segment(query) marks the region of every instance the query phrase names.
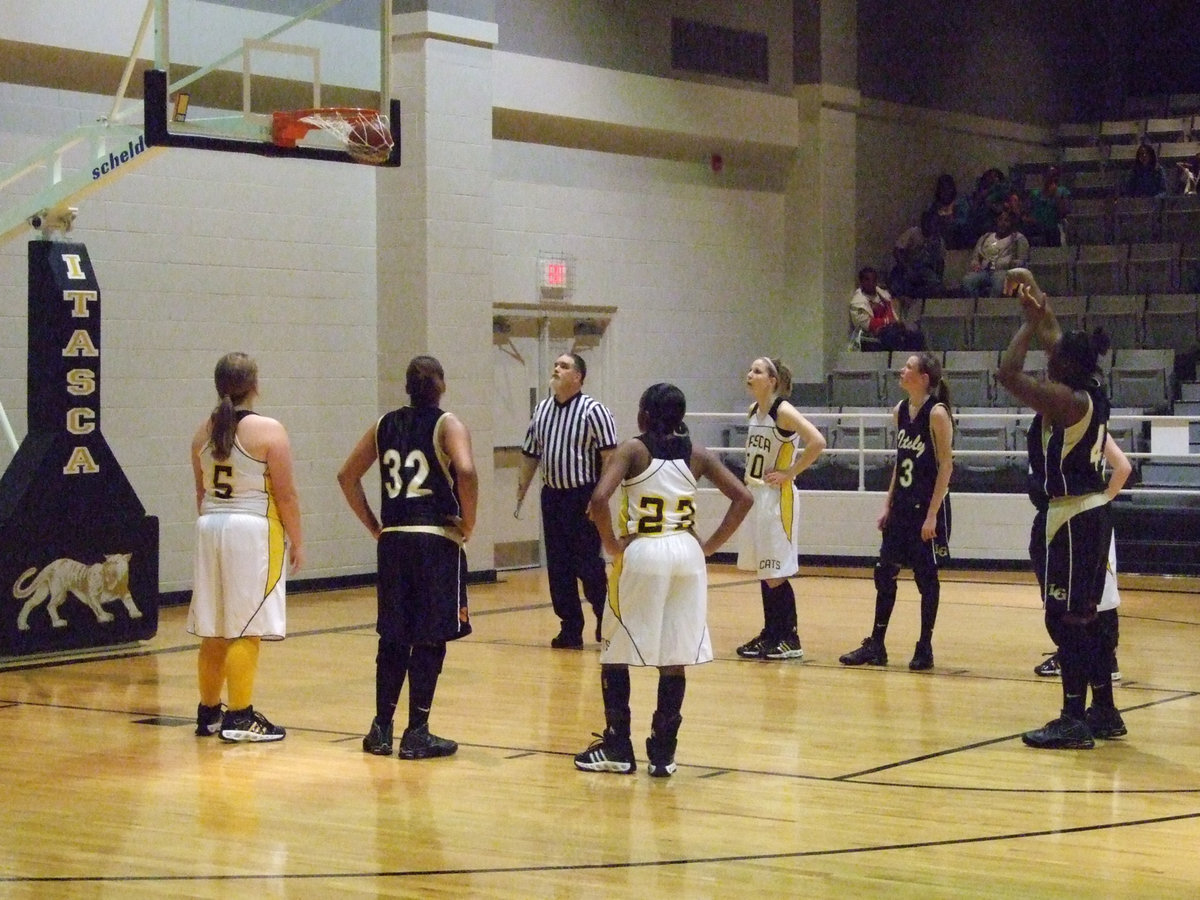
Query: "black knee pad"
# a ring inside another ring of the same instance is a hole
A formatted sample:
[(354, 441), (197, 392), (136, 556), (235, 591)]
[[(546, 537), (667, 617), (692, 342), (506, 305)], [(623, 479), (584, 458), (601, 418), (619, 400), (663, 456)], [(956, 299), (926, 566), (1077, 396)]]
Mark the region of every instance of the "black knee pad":
[(901, 568), (898, 564), (879, 561), (874, 568), (874, 581), (876, 589), (881, 592), (894, 591), (899, 572)]

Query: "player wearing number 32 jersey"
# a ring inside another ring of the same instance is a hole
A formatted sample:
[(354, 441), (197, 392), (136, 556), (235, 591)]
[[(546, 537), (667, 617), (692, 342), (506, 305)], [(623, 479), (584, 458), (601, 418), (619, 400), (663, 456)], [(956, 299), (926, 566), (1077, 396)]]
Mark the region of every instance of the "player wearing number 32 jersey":
[[(475, 527), (479, 482), (473, 459), (469, 431), (457, 417), (438, 406), (446, 388), (444, 371), (438, 359), (423, 355), (412, 358), (406, 370), (406, 388), (411, 404), (386, 414), (364, 433), (338, 473), (338, 482), (352, 511), (377, 542), (377, 635), (375, 717), (363, 742), (363, 751), (376, 755), (390, 755), (393, 744), (393, 718), (405, 680), (409, 685), (408, 725), (401, 738), (399, 754), (404, 759), (421, 759), (454, 754), (458, 744), (429, 732), (428, 721), (448, 642), (471, 633), (465, 588), (466, 560), (462, 547)], [(363, 490), (362, 477), (377, 463), (381, 484), (380, 516), (377, 520)]]

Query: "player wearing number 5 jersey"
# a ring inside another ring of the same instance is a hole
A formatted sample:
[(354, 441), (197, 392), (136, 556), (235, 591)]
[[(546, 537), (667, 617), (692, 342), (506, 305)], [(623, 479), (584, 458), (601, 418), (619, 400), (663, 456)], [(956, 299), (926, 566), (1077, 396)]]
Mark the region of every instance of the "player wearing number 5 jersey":
[(932, 636), (940, 600), (939, 566), (948, 560), (951, 523), (949, 485), (953, 467), (952, 450), (953, 425), (950, 413), (949, 387), (942, 377), (941, 364), (933, 354), (924, 352), (909, 357), (901, 370), (898, 382), (907, 395), (894, 410), (897, 453), (884, 510), (877, 523), (882, 533), (881, 551), (873, 572), (876, 592), (874, 625), (870, 636), (856, 649), (838, 658), (843, 665), (887, 665), (885, 638), (896, 598), (898, 574), (902, 566), (911, 566), (920, 595), (920, 635), (908, 668), (921, 671), (933, 667)]
[[(377, 541), (377, 602), (376, 713), (363, 745), (364, 752), (389, 756), (393, 746), (393, 717), (405, 679), (409, 681), (408, 725), (400, 742), (399, 756), (407, 760), (453, 755), (458, 744), (428, 732), (428, 720), (448, 641), (470, 634), (465, 585), (466, 561), (462, 548), (475, 528), (478, 484), (468, 428), (452, 414), (438, 408), (446, 383), (441, 363), (431, 356), (417, 356), (408, 365), (405, 385), (412, 405), (388, 412), (363, 435), (338, 473), (338, 481), (351, 509)], [(366, 499), (361, 478), (377, 462), (381, 479), (381, 512), (378, 520)]]
[[(293, 463), (287, 434), (280, 422), (252, 411), (258, 392), (256, 363), (243, 353), (229, 353), (218, 362), (213, 376), (220, 402), (193, 437), (191, 454), (198, 512), (193, 594), (186, 629), (201, 638), (198, 667), (200, 697), (196, 732), (200, 737), (218, 733), (227, 741), (278, 741), (285, 737), (285, 729), (272, 725), (251, 703), (261, 641), (285, 638), (285, 557), (294, 572), (304, 563), (299, 503), (293, 479)], [(221, 694), (227, 684), (229, 709), (222, 711)]]
[(742, 530), (737, 568), (758, 572), (764, 617), (763, 631), (736, 649), (740, 657), (758, 659), (800, 659), (803, 654), (797, 630), (797, 613), (794, 593), (788, 578), (798, 572), (799, 510), (795, 478), (812, 464), (827, 445), (821, 433), (787, 401), (792, 389), (791, 372), (780, 360), (763, 357), (755, 360), (746, 376), (747, 389), (755, 400), (749, 411), (745, 479), (754, 499), (754, 508)]
[[(675, 771), (674, 757), (685, 689), (685, 666), (711, 661), (712, 651), (706, 622), (707, 586), (705, 557), (715, 551), (734, 532), (753, 503), (749, 490), (707, 449), (693, 446), (684, 422), (685, 397), (675, 385), (658, 383), (645, 390), (639, 404), (638, 423), (643, 433), (619, 445), (605, 465), (589, 504), (589, 512), (614, 563), (602, 632), (601, 679), (606, 725), (598, 740), (574, 758), (577, 769), (628, 774), (637, 769), (630, 734), (630, 666), (654, 666), (659, 668), (658, 700), (647, 745), (649, 775), (665, 778)], [(694, 533), (697, 479), (707, 477), (731, 502), (720, 524), (706, 542)], [(612, 526), (608, 502), (620, 486), (619, 539)]]

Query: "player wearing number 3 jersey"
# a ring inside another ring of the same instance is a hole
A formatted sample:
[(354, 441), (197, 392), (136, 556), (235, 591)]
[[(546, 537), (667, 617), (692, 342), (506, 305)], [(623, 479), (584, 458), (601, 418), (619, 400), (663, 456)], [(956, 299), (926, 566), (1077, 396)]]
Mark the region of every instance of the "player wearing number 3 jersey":
[[(338, 481), (351, 508), (377, 542), (378, 650), (376, 660), (376, 714), (362, 749), (376, 755), (390, 755), (393, 742), (393, 717), (406, 676), (409, 682), (408, 726), (400, 742), (400, 758), (415, 759), (451, 755), (458, 744), (429, 733), (428, 719), (448, 642), (471, 633), (465, 590), (466, 560), (461, 546), (470, 538), (476, 519), (478, 484), (468, 429), (454, 415), (438, 408), (446, 386), (441, 364), (431, 356), (417, 356), (408, 365), (405, 385), (412, 404), (388, 413), (366, 431), (338, 473)], [(362, 476), (378, 462), (382, 491), (380, 520), (370, 509), (361, 481)]]
[(949, 560), (950, 515), (949, 484), (953, 466), (949, 388), (942, 377), (941, 364), (933, 354), (924, 352), (910, 356), (900, 371), (899, 384), (908, 396), (893, 411), (896, 430), (896, 460), (883, 513), (877, 522), (883, 536), (879, 557), (874, 569), (876, 592), (874, 625), (870, 636), (857, 648), (838, 658), (843, 665), (887, 665), (885, 637), (895, 603), (900, 567), (911, 566), (921, 599), (920, 635), (908, 668), (921, 671), (933, 667), (932, 637), (940, 599), (939, 566)]

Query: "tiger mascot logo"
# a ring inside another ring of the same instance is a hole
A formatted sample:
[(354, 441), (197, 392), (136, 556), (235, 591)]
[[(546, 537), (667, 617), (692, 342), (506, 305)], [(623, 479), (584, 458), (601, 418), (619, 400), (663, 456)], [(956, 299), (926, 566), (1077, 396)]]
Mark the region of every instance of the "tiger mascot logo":
[(45, 601), (53, 628), (64, 628), (69, 622), (60, 616), (59, 608), (69, 595), (73, 594), (91, 609), (99, 623), (113, 622), (115, 616), (103, 608), (103, 604), (119, 600), (124, 606), (130, 618), (139, 618), (143, 615), (134, 602), (128, 587), (130, 553), (120, 554), (108, 554), (102, 562), (90, 566), (68, 558), (60, 558), (45, 566), (39, 573), (36, 567), (28, 568), (14, 583), (12, 593), (14, 598), (27, 600), (18, 617), (18, 630), (25, 631), (30, 629), (28, 619), (31, 612)]

